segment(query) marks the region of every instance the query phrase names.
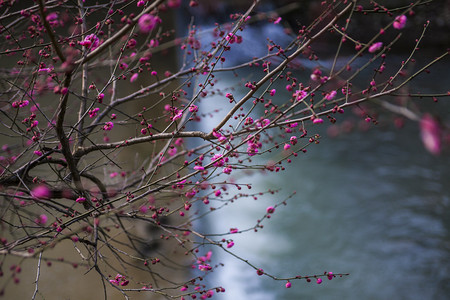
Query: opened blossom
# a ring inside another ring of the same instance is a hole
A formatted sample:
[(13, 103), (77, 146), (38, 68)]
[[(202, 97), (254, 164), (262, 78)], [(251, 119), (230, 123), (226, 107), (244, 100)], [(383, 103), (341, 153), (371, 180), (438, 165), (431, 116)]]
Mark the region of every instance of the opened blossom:
[(405, 15), (401, 15), (396, 17), (394, 22), (393, 25), (394, 28), (399, 30), (404, 28), (406, 24), (407, 18)]
[(44, 185), (40, 185), (36, 187), (31, 191), (31, 195), (36, 199), (43, 199), (50, 198), (51, 196), (51, 192), (49, 188), (46, 186)]
[(148, 33), (153, 29), (159, 24), (161, 23), (161, 19), (157, 16), (155, 16), (148, 14), (144, 14), (139, 18), (138, 23), (139, 28), (142, 33)]
[(78, 43), (81, 45), (85, 47), (91, 51), (95, 50), (99, 45), (100, 44), (99, 39), (95, 34), (91, 34), (87, 36), (86, 36), (84, 40)]

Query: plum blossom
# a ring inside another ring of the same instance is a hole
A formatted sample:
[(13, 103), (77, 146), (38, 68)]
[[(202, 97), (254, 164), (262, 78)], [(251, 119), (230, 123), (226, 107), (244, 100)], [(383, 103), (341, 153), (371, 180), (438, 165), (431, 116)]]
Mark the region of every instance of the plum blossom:
[(91, 34), (87, 36), (86, 36), (84, 40), (78, 43), (83, 46), (84, 46), (91, 51), (95, 50), (99, 45), (100, 44), (99, 39), (95, 34)]
[(337, 94), (338, 93), (334, 90), (330, 92), (325, 95), (325, 98), (330, 101), (334, 99)]
[(293, 145), (297, 144), (298, 140), (296, 136), (292, 136), (291, 138), (290, 136), (290, 143)]
[(88, 114), (89, 112), (89, 117), (92, 118), (96, 117), (98, 113), (98, 111), (101, 109), (97, 108), (93, 108), (95, 109), (89, 110)]
[(40, 185), (36, 187), (31, 191), (31, 195), (36, 199), (41, 199), (50, 198), (51, 196), (51, 192), (49, 188), (46, 186), (44, 185)]
[(394, 22), (393, 25), (394, 28), (399, 30), (404, 28), (406, 24), (407, 18), (405, 15), (401, 15), (396, 17)]
[(36, 218), (35, 223), (38, 224), (44, 225), (46, 224), (48, 220), (48, 216), (44, 214), (40, 214), (38, 218)]
[(77, 203), (82, 203), (86, 201), (86, 198), (84, 197), (78, 197), (76, 200)]
[(175, 9), (173, 8), (177, 8), (181, 6), (181, 0), (169, 0), (167, 4), (169, 7)]
[(131, 76), (130, 81), (131, 83), (137, 80), (137, 79), (139, 75), (138, 73), (135, 73)]
[(268, 119), (264, 119), (260, 121), (257, 121), (256, 123), (256, 127), (258, 128), (262, 128), (268, 126), (270, 124), (270, 120)]
[(222, 173), (229, 174), (232, 172), (232, 169), (229, 167), (225, 167), (222, 171), (224, 172)]
[(213, 164), (215, 165), (213, 166), (220, 167), (224, 166), (225, 162), (225, 160), (223, 159), (221, 154), (216, 154), (210, 159), (213, 161), (217, 161)]
[(175, 115), (170, 119), (173, 121), (174, 121), (181, 118), (183, 114), (183, 111), (179, 110), (181, 111), (176, 112)]
[(274, 213), (275, 209), (273, 206), (268, 206), (270, 207), (267, 207), (266, 211), (269, 215), (270, 214)]
[(148, 33), (159, 24), (162, 22), (160, 18), (158, 16), (154, 16), (149, 14), (145, 14), (141, 16), (138, 21), (138, 25), (142, 33)]
[(117, 274), (114, 279), (108, 281), (112, 284), (116, 286), (125, 286), (129, 284), (129, 282), (124, 275)]
[(314, 118), (313, 123), (314, 124), (319, 124), (323, 123), (323, 119), (319, 118)]
[(373, 53), (379, 50), (383, 45), (383, 43), (382, 42), (378, 42), (373, 44), (369, 47), (368, 51), (371, 53)]
[(439, 122), (428, 113), (421, 118), (420, 124), (421, 138), (425, 148), (434, 155), (439, 155), (442, 149), (441, 128)]
[(109, 122), (111, 121), (108, 122), (107, 121), (103, 127), (103, 130), (107, 131), (111, 131), (114, 126), (113, 122)]
[(301, 101), (302, 100), (309, 95), (308, 94), (306, 91), (302, 90), (299, 90), (295, 92), (294, 95), (295, 96), (297, 101)]
[(198, 267), (199, 270), (201, 271), (205, 271), (205, 272), (213, 269), (212, 268), (209, 264), (200, 264)]

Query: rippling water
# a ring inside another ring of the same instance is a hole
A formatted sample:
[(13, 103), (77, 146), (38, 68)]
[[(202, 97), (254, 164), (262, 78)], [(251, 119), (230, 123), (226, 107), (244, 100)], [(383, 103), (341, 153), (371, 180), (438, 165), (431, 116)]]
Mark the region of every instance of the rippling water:
[[(404, 128), (376, 126), (367, 132), (355, 132), (334, 138), (324, 137), (320, 144), (310, 147), (307, 153), (296, 158), (286, 171), (275, 176), (256, 173), (247, 179), (253, 182), (256, 190), (281, 188), (282, 192), (270, 197), (263, 197), (257, 201), (244, 200), (221, 211), (211, 220), (213, 229), (223, 232), (229, 229), (230, 224), (239, 228), (251, 227), (264, 213), (267, 206), (283, 199), (294, 190), (298, 193), (289, 201), (287, 206), (278, 208), (263, 230), (256, 233), (233, 236), (235, 243), (233, 250), (268, 272), (280, 277), (298, 275), (319, 274), (325, 271), (351, 273), (347, 277), (324, 281), (321, 285), (294, 280), (290, 289), (283, 288), (285, 283), (257, 276), (255, 271), (244, 263), (224, 254), (219, 258), (226, 266), (216, 274), (214, 280), (225, 287), (227, 291), (220, 299), (448, 299), (450, 292), (450, 164), (448, 156), (435, 157), (426, 152), (420, 140), (418, 123), (407, 123)], [(446, 80), (421, 82), (423, 88), (434, 88)], [(428, 107), (432, 110), (450, 111), (449, 106), (444, 103)]]
[[(450, 207), (449, 162), (446, 157), (436, 158), (426, 153), (417, 137), (417, 129), (412, 125), (398, 131), (373, 130), (363, 133), (356, 133), (335, 139), (326, 139), (303, 156), (299, 157), (286, 173), (282, 174), (275, 181), (256, 174), (252, 179), (258, 187), (277, 188), (282, 187), (285, 192), (296, 190), (298, 195), (288, 201), (287, 207), (279, 207), (272, 218), (260, 232), (236, 238), (235, 249), (268, 272), (281, 276), (315, 274), (325, 271), (348, 272), (351, 276), (324, 281), (321, 285), (295, 280), (291, 289), (284, 289), (284, 283), (258, 278), (255, 272), (244, 264), (229, 258), (225, 259), (225, 272), (220, 275), (227, 289), (226, 299), (279, 299), (297, 299), (301, 296), (311, 299), (445, 299), (450, 293)], [(230, 221), (230, 215), (234, 215), (233, 224), (242, 228), (263, 213), (270, 200), (235, 205), (222, 213)]]

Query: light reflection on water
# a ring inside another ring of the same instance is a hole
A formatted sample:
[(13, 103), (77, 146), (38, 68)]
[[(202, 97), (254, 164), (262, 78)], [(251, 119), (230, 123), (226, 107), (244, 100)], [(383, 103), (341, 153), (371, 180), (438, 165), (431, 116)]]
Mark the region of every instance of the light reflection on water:
[[(234, 251), (271, 274), (281, 277), (300, 275), (319, 274), (325, 271), (351, 273), (349, 277), (326, 280), (320, 285), (303, 281), (293, 281), (291, 289), (284, 288), (284, 282), (258, 277), (253, 269), (225, 254), (215, 253), (217, 260), (225, 263), (225, 267), (217, 272), (213, 280), (226, 288), (227, 292), (217, 297), (224, 299), (446, 299), (450, 293), (450, 184), (450, 164), (448, 156), (434, 157), (427, 153), (420, 141), (418, 123), (408, 123), (401, 129), (379, 126), (365, 132), (355, 132), (335, 138), (326, 137), (325, 131), (320, 144), (310, 147), (307, 154), (298, 156), (283, 174), (254, 174), (247, 179), (254, 184), (254, 190), (275, 189), (282, 188), (282, 192), (270, 197), (262, 197), (257, 201), (246, 199), (217, 212), (210, 220), (212, 231), (227, 232), (230, 226), (244, 228), (253, 226), (255, 221), (264, 215), (266, 207), (282, 200), (292, 191), (297, 191), (297, 195), (288, 201), (287, 207), (279, 207), (274, 215), (260, 232), (232, 236), (235, 242)], [(433, 110), (450, 111), (447, 105), (439, 105), (427, 108)]]
[[(341, 279), (326, 280), (320, 285), (295, 280), (291, 289), (284, 289), (284, 283), (260, 279), (252, 269), (230, 258), (224, 258), (227, 271), (220, 275), (227, 290), (225, 299), (238, 299), (245, 295), (246, 299), (336, 299), (443, 299), (450, 293), (450, 223), (449, 202), (450, 186), (446, 184), (450, 175), (448, 159), (431, 157), (423, 150), (417, 135), (417, 128), (408, 126), (402, 130), (388, 132), (390, 142), (386, 140), (386, 133), (375, 129), (365, 133), (355, 133), (335, 139), (325, 139), (306, 154), (298, 157), (286, 173), (279, 175), (277, 179), (257, 175), (251, 179), (256, 186), (270, 188), (274, 186), (282, 187), (285, 192), (296, 190), (298, 194), (284, 207), (279, 207), (273, 217), (259, 233), (235, 238), (235, 249), (268, 272), (281, 276), (316, 274), (324, 271), (347, 272), (352, 275)], [(253, 201), (242, 206), (236, 205), (221, 214), (239, 228), (246, 219), (254, 220), (263, 214), (269, 200), (264, 201)]]

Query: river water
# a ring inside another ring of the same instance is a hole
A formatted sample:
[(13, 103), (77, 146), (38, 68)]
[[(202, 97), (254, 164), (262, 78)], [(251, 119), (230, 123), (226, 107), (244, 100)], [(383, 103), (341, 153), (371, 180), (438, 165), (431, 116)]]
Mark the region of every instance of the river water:
[[(263, 216), (267, 207), (283, 200), (295, 190), (297, 194), (287, 201), (287, 205), (278, 207), (270, 220), (266, 220), (264, 229), (257, 232), (231, 236), (236, 244), (232, 249), (253, 264), (278, 277), (318, 274), (328, 271), (335, 273), (350, 273), (346, 277), (323, 281), (321, 285), (303, 280), (293, 281), (291, 289), (284, 288), (286, 281), (274, 281), (264, 276), (259, 277), (254, 270), (242, 262), (224, 253), (215, 253), (217, 260), (225, 264), (224, 268), (217, 271), (211, 281), (225, 287), (226, 293), (218, 295), (218, 299), (422, 299), (447, 299), (450, 294), (450, 168), (448, 153), (438, 157), (430, 155), (424, 148), (420, 139), (419, 126), (414, 122), (407, 122), (403, 128), (399, 129), (392, 125), (372, 125), (370, 130), (352, 132), (332, 138), (327, 136), (325, 125), (317, 131), (323, 136), (320, 143), (309, 148), (307, 152), (294, 159), (285, 172), (264, 174), (260, 173), (248, 174), (248, 181), (252, 182), (254, 190), (281, 189), (282, 191), (274, 195), (259, 197), (258, 201), (244, 199), (219, 211), (209, 220), (212, 231), (227, 232), (231, 226), (242, 229), (254, 226), (255, 220)], [(417, 83), (414, 88), (433, 89), (449, 83), (448, 63), (440, 66), (428, 80)], [(440, 112), (444, 119), (450, 110), (446, 99), (442, 99), (440, 103), (428, 105), (427, 109)], [(223, 81), (223, 86), (230, 85), (231, 77)]]

